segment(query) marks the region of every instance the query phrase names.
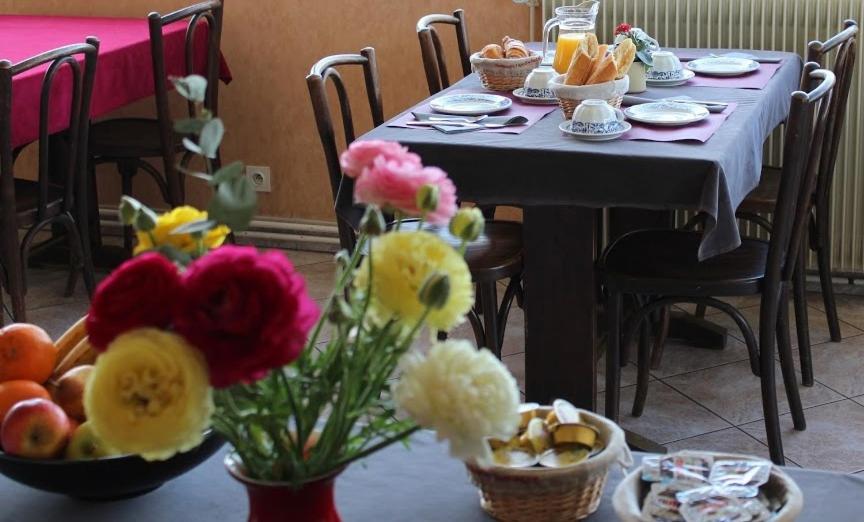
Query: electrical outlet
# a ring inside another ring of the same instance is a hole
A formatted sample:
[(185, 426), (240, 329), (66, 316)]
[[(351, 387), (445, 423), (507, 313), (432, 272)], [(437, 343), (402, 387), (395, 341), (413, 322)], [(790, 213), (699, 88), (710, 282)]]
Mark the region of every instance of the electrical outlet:
[(271, 171), (270, 167), (264, 166), (247, 166), (245, 172), (246, 176), (250, 179), (257, 192), (271, 192)]

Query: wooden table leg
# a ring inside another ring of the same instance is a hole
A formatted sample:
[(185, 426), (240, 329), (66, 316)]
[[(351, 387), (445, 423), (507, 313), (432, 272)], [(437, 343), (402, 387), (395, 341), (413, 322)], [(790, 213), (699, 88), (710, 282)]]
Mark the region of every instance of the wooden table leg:
[(530, 207), (524, 209), (525, 288), (526, 312), (526, 397), (528, 401), (546, 404), (557, 398), (567, 399), (580, 408), (595, 410), (596, 384), (596, 318), (597, 286), (594, 267), (595, 249), (596, 213), (594, 209), (563, 207)]

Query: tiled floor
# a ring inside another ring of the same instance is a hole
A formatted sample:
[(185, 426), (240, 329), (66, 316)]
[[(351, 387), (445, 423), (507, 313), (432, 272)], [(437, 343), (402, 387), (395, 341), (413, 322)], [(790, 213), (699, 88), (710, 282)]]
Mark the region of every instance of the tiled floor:
[[(629, 411), (635, 389), (635, 368), (632, 364), (624, 369), (622, 377), (622, 424), (627, 428), (665, 445), (670, 449), (709, 449), (767, 456), (758, 379), (750, 373), (745, 348), (739, 331), (730, 329), (727, 349), (720, 351), (693, 348), (672, 340), (667, 346), (661, 367), (653, 372), (645, 412), (641, 418), (630, 417)], [(810, 298), (810, 323), (816, 384), (811, 388), (800, 387), (808, 425), (805, 432), (793, 431), (778, 371), (778, 389), (785, 450), (789, 464), (851, 473), (864, 471), (864, 305), (864, 297), (839, 296), (838, 300), (844, 340), (837, 344), (829, 341), (820, 295), (814, 293)], [(31, 289), (28, 298), (29, 320), (45, 327), (53, 337), (58, 335), (87, 310), (86, 298), (81, 284), (72, 298), (61, 297), (66, 275), (59, 270), (30, 270)], [(332, 281), (333, 268), (330, 254), (291, 251), (287, 254), (305, 276), (312, 296), (322, 302), (328, 294)], [(504, 345), (504, 361), (523, 386), (524, 382), (524, 317), (521, 310), (514, 307), (507, 329)], [(758, 316), (758, 300), (748, 299), (735, 302), (750, 321)], [(731, 326), (725, 316), (709, 312), (709, 319), (725, 326)], [(474, 339), (466, 323), (452, 336)], [(604, 386), (600, 375), (600, 390)]]

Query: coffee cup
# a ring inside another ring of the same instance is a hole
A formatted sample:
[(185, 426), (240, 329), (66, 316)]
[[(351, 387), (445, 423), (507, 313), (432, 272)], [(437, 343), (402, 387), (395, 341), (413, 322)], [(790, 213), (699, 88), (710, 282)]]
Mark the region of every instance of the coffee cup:
[(548, 87), (549, 82), (556, 77), (558, 73), (551, 67), (542, 66), (534, 69), (527, 77), (524, 86), (524, 94), (526, 97), (539, 98), (553, 98), (554, 94)]
[(612, 134), (620, 131), (624, 120), (624, 115), (622, 111), (612, 106), (604, 100), (596, 99), (584, 100), (575, 110), (571, 122), (571, 130), (575, 133), (593, 135), (599, 135)]
[(681, 63), (679, 59), (674, 53), (667, 51), (656, 51), (651, 54), (653, 64), (646, 75), (649, 80), (676, 80), (681, 79), (683, 75), (683, 71)]

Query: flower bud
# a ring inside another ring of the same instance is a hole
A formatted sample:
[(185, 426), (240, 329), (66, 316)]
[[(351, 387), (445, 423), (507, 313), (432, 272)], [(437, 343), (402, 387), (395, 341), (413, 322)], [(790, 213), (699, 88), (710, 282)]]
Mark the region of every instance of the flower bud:
[(134, 200), (123, 195), (119, 208), (119, 214), (121, 222), (125, 225), (132, 225), (134, 222), (137, 214), (140, 207), (135, 200)]
[(418, 295), (420, 302), (431, 309), (441, 309), (446, 305), (449, 298), (450, 290), (450, 283), (449, 276), (444, 273), (437, 272), (430, 275), (423, 284)]
[(158, 217), (153, 211), (143, 205), (137, 212), (134, 221), (133, 226), (137, 231), (146, 232), (155, 229)]
[(438, 185), (426, 184), (421, 186), (416, 195), (416, 203), (417, 207), (420, 211), (425, 213), (434, 212), (437, 210), (439, 203), (439, 189)]
[(458, 211), (451, 220), (449, 226), (450, 233), (454, 236), (468, 242), (474, 241), (482, 234), (485, 227), (485, 219), (480, 209), (476, 207), (470, 208), (463, 208)]
[(334, 300), (334, 302), (328, 314), (329, 321), (334, 324), (339, 324), (350, 321), (354, 314), (354, 312), (351, 307), (344, 298), (340, 297)]
[(386, 224), (383, 215), (378, 207), (370, 204), (366, 209), (359, 225), (360, 232), (364, 233), (370, 236), (376, 236), (380, 235), (386, 231)]

